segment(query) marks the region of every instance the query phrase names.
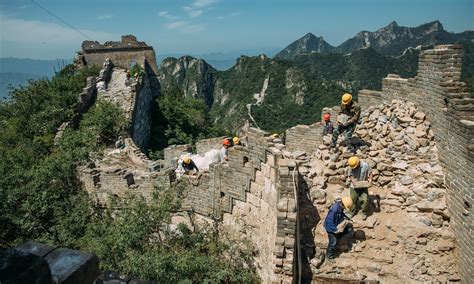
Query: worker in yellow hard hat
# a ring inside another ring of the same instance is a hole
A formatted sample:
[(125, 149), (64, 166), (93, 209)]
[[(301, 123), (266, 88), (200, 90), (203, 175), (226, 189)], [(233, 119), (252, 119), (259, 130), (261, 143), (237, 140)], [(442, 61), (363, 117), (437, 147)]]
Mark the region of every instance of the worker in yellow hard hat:
[(182, 161), (182, 164), (183, 168), (187, 174), (190, 171), (195, 170), (195, 172), (199, 172), (199, 170), (194, 162), (189, 156), (185, 156)]
[(345, 214), (345, 209), (350, 210), (353, 206), (353, 202), (351, 198), (347, 196), (342, 198), (342, 200), (336, 200), (330, 207), (326, 217), (323, 224), (326, 231), (328, 235), (328, 244), (326, 252), (326, 258), (330, 261), (334, 259), (335, 255), (334, 255), (338, 239), (347, 234), (352, 238), (354, 234), (353, 226), (347, 221), (351, 219)]
[(237, 145), (242, 146), (242, 143), (239, 137), (235, 136), (232, 140), (233, 140), (233, 144), (234, 146)]
[(372, 173), (371, 166), (367, 162), (361, 161), (357, 156), (353, 156), (348, 159), (349, 172), (350, 190), (350, 195), (352, 199), (354, 205), (350, 211), (350, 215), (354, 216), (360, 208), (362, 211), (362, 219), (365, 220), (367, 219), (368, 209), (368, 187), (372, 179)]
[[(332, 139), (331, 148), (335, 148), (337, 141), (338, 137), (342, 132), (344, 135), (344, 139), (349, 151), (355, 154), (356, 150), (353, 144), (351, 143), (351, 139), (357, 123), (359, 119), (361, 111), (360, 107), (353, 99), (351, 94), (345, 93), (342, 97), (340, 109), (336, 128), (334, 129)], [(343, 121), (339, 119), (340, 117), (344, 117), (348, 119)]]

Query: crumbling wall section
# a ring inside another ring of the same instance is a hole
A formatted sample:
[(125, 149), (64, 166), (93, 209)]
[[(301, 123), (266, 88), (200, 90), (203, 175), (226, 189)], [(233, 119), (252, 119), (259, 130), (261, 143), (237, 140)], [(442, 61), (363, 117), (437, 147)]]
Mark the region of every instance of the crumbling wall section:
[(100, 206), (111, 207), (111, 198), (117, 198), (120, 200), (135, 195), (143, 196), (147, 200), (151, 200), (155, 188), (169, 188), (173, 178), (173, 173), (169, 171), (157, 172), (149, 172), (137, 170), (131, 170), (129, 166), (125, 164), (115, 164), (108, 167), (79, 167), (78, 172), (79, 176), (84, 188), (95, 202)]
[[(391, 75), (384, 79), (382, 91), (380, 95), (382, 101), (389, 101), (395, 99), (405, 99), (414, 103), (425, 113), (433, 128), (439, 151), (439, 158), (442, 163), (448, 190), (447, 202), (451, 218), (451, 224), (455, 232), (459, 249), (458, 265), (461, 276), (465, 282), (469, 282), (474, 272), (472, 264), (474, 260), (474, 252), (473, 248), (474, 238), (472, 233), (474, 228), (472, 207), (474, 200), (473, 190), (474, 178), (473, 172), (474, 164), (474, 101), (465, 90), (465, 84), (460, 81), (463, 51), (461, 45), (440, 45), (428, 50), (422, 51), (419, 58), (418, 74), (414, 78), (404, 79), (396, 75)], [(364, 91), (360, 100), (368, 97)]]
[(88, 65), (92, 65), (101, 66), (106, 59), (110, 59), (118, 67), (126, 69), (130, 69), (132, 62), (138, 63), (145, 59), (150, 63), (151, 70), (157, 75), (158, 68), (156, 62), (155, 53), (152, 47), (147, 45), (146, 43), (137, 41), (135, 36), (131, 35), (126, 35), (121, 37), (121, 41), (111, 41), (101, 44), (96, 41), (84, 41), (82, 44), (82, 51), (78, 56), (83, 58), (77, 61), (85, 62)]

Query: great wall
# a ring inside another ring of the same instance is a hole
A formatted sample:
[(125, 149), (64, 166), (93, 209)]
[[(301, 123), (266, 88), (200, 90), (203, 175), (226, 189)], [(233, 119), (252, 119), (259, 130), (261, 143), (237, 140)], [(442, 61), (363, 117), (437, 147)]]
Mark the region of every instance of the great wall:
[[(442, 45), (421, 52), (417, 77), (405, 79), (393, 74), (384, 79), (382, 91), (362, 90), (357, 96), (363, 112), (361, 123), (356, 132), (362, 140), (369, 143), (360, 147), (359, 156), (371, 162), (376, 170), (373, 186), (369, 189), (374, 212), (366, 222), (354, 217), (356, 234), (353, 246), (343, 243), (338, 248), (343, 251), (334, 264), (323, 260), (327, 239), (321, 224), (333, 199), (348, 194), (345, 178), (345, 162), (350, 155), (343, 149), (336, 153), (329, 152), (327, 137), (321, 137), (321, 124), (298, 125), (286, 131), (284, 141), (256, 128), (247, 129), (244, 146), (230, 147), (228, 162), (211, 164), (208, 172), (186, 178), (187, 192), (181, 211), (174, 218), (175, 222), (186, 221), (188, 211), (205, 220), (217, 220), (225, 233), (237, 240), (249, 239), (257, 249), (255, 260), (258, 273), (264, 283), (292, 283), (299, 282), (336, 283), (341, 281), (378, 282), (386, 283), (457, 282), (470, 283), (474, 277), (473, 222), (474, 103), (461, 81), (462, 45)], [(78, 119), (95, 101), (106, 100), (117, 102), (125, 111), (129, 126), (123, 150), (107, 149), (104, 157), (78, 169), (84, 187), (94, 201), (101, 206), (110, 206), (109, 199), (113, 196), (121, 198), (134, 194), (150, 198), (155, 188), (168, 188), (175, 179), (174, 169), (179, 155), (191, 151), (191, 145), (173, 145), (164, 149), (164, 160), (152, 161), (144, 155), (150, 135), (150, 103), (159, 93), (155, 55), (152, 48), (130, 36), (124, 36), (121, 42), (85, 42), (75, 64), (102, 66), (99, 78), (90, 78), (76, 110)], [(221, 146), (222, 137), (199, 141), (196, 145), (198, 155)], [(146, 73), (140, 78), (126, 78), (126, 71), (132, 62), (142, 65)], [(334, 112), (336, 108), (327, 108), (322, 112)]]

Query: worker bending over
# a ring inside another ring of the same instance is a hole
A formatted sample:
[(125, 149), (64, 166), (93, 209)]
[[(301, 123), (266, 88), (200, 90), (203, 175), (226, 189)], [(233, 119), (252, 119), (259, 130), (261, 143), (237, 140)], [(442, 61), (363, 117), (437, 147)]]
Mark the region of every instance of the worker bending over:
[(194, 170), (196, 173), (200, 171), (199, 170), (193, 160), (188, 156), (187, 156), (183, 158), (183, 162), (182, 164), (183, 168), (185, 171), (185, 173), (189, 173), (189, 172)]
[(348, 163), (349, 167), (350, 193), (354, 206), (350, 212), (352, 218), (357, 213), (360, 208), (362, 211), (362, 219), (365, 220), (367, 219), (368, 209), (368, 188), (371, 182), (372, 178), (372, 173), (370, 165), (366, 162), (360, 160), (357, 156), (349, 157)]
[(334, 260), (337, 241), (348, 233), (351, 239), (354, 235), (354, 231), (351, 224), (349, 222), (349, 217), (344, 213), (344, 209), (351, 210), (353, 203), (351, 197), (346, 196), (341, 199), (343, 200), (336, 200), (330, 208), (326, 217), (324, 221), (324, 227), (328, 235), (328, 244), (326, 254), (326, 258), (330, 261)]

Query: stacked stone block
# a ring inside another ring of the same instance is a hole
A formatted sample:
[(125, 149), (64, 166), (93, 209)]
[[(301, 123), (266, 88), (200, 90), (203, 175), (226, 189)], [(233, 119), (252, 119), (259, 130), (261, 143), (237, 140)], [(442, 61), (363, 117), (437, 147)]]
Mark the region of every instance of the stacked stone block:
[(276, 281), (273, 283), (292, 283), (293, 276), (295, 273), (296, 252), (295, 251), (296, 242), (297, 212), (296, 195), (297, 187), (296, 182), (298, 178), (298, 172), (296, 168), (296, 164), (294, 160), (282, 159), (278, 161), (278, 196), (277, 211), (277, 236), (275, 244), (274, 258), (273, 261), (275, 265), (274, 271)]
[[(473, 192), (474, 177), (472, 169), (474, 168), (474, 101), (465, 90), (465, 84), (460, 81), (463, 50), (461, 45), (439, 45), (430, 50), (425, 50), (420, 54), (418, 72), (415, 78), (403, 79), (396, 75), (390, 75), (383, 80), (383, 86), (381, 94), (381, 101), (390, 101), (394, 99), (404, 99), (415, 103), (427, 116), (432, 125), (439, 151), (439, 158), (442, 163), (448, 188), (447, 204), (451, 217), (451, 224), (456, 234), (459, 250), (459, 270), (464, 281), (468, 283), (474, 273), (472, 264), (474, 261), (473, 238), (473, 219), (472, 205), (474, 201)], [(363, 94), (361, 100), (367, 96)]]
[(316, 147), (322, 143), (322, 134), (324, 126), (321, 124), (315, 124), (311, 125), (298, 125), (289, 129), (285, 131), (286, 136), (285, 141), (286, 149), (290, 151), (294, 151), (298, 150), (303, 151), (310, 154), (316, 150)]

